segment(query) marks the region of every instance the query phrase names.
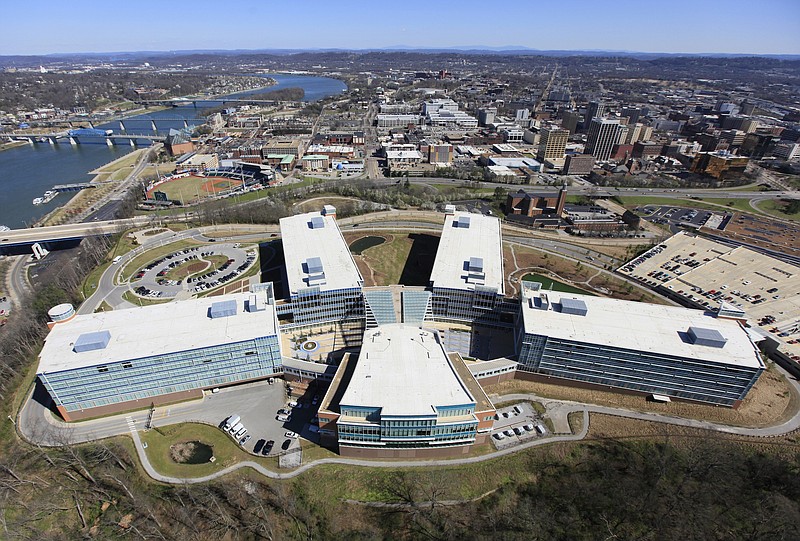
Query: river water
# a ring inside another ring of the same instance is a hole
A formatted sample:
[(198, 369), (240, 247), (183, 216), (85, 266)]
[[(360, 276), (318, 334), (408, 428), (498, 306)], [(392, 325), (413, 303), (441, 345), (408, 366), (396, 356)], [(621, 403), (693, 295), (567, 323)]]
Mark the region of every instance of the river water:
[[(133, 147), (126, 145), (107, 146), (103, 139), (97, 139), (95, 144), (88, 143), (74, 146), (62, 143), (54, 145), (38, 143), (34, 145), (29, 144), (0, 152), (0, 224), (15, 228), (26, 227), (71, 198), (75, 193), (62, 193), (48, 204), (33, 206), (32, 200), (58, 184), (88, 182), (92, 177), (89, 172), (132, 151)], [(184, 120), (190, 124), (202, 124), (204, 111), (220, 104), (211, 102), (205, 109), (191, 106), (174, 107), (166, 110), (134, 116), (124, 121), (125, 133), (152, 135), (152, 120), (156, 123), (157, 134), (162, 135), (172, 128), (184, 128)], [(314, 101), (346, 91), (346, 85), (340, 80), (324, 77), (289, 74), (271, 74), (263, 76), (275, 79), (277, 84), (269, 88), (231, 94), (230, 98), (284, 88), (301, 87), (305, 92), (304, 101)], [(119, 121), (94, 127), (114, 130), (115, 134), (122, 133)]]

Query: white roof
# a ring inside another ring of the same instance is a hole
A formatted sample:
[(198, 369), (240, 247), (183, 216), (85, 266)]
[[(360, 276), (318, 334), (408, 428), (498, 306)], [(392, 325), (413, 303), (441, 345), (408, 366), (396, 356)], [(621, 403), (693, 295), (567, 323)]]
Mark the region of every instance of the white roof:
[[(292, 294), (309, 287), (309, 273), (304, 269), (308, 260), (319, 257), (324, 275), (324, 280), (310, 283), (324, 291), (361, 287), (363, 283), (363, 279), (333, 216), (325, 216), (318, 212), (312, 212), (280, 219), (280, 225), (289, 289)], [(324, 227), (311, 228), (312, 219)]]
[(423, 155), (417, 150), (387, 150), (386, 155), (388, 159), (402, 159), (406, 158), (415, 159), (422, 159)]
[[(44, 346), (39, 356), (39, 365), (37, 373), (54, 372), (201, 348), (278, 334), (273, 306), (261, 302), (262, 310), (251, 312), (246, 311), (245, 301), (249, 301), (253, 293), (240, 293), (228, 295), (184, 300), (149, 306), (76, 316), (71, 320), (55, 325), (46, 338)], [(80, 336), (90, 333), (98, 333), (106, 331), (111, 335), (105, 348), (75, 353), (72, 348)], [(236, 304), (236, 315), (214, 318), (208, 317), (212, 304), (233, 300)], [(256, 295), (265, 296), (263, 291)]]
[(354, 406), (381, 407), (381, 416), (402, 415), (412, 416), (436, 415), (435, 407), (474, 404), (475, 400), (469, 393), (453, 367), (436, 333), (412, 326), (400, 324), (390, 324), (366, 331), (357, 363), (347, 388), (340, 401), (340, 405)]
[[(474, 290), (476, 285), (497, 288), (498, 293), (504, 293), (504, 280), (502, 258), (502, 242), (499, 218), (464, 212), (446, 216), (443, 229), (430, 279), (434, 287), (467, 290)], [(472, 258), (482, 258), (484, 278), (482, 284), (469, 280), (465, 265)], [(468, 228), (463, 226), (467, 218), (469, 222)]]
[[(521, 304), (525, 332), (598, 345), (606, 345), (632, 350), (677, 356), (702, 361), (756, 368), (762, 365), (755, 346), (746, 332), (736, 321), (716, 318), (702, 311), (673, 306), (659, 305), (615, 299), (542, 290), (537, 292), (525, 290)], [(695, 345), (687, 338), (690, 327), (718, 331), (727, 341), (723, 348)], [(585, 315), (562, 313), (561, 308), (561, 299), (576, 299), (584, 302), (587, 310)], [(546, 295), (549, 308), (544, 310), (539, 299), (542, 294)]]

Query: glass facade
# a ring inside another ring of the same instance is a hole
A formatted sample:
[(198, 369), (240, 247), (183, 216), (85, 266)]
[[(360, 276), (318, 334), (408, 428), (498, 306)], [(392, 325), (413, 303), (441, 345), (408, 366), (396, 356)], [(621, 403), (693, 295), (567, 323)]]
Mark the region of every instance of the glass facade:
[(608, 345), (597, 345), (527, 333), (522, 336), (519, 358), (519, 369), (567, 379), (617, 387), (648, 393), (662, 394), (673, 397), (731, 406), (743, 398), (756, 382), (764, 367), (745, 367), (717, 362), (684, 358), (665, 354), (619, 348)]
[(401, 416), (397, 415), (382, 417), (379, 408), (363, 408), (341, 405), (342, 417), (348, 416), (346, 420), (340, 417), (337, 426), (340, 444), (389, 448), (418, 448), (473, 444), (477, 431), (478, 421), (474, 414), (474, 404), (436, 408), (438, 414), (423, 416)]
[(169, 353), (147, 357), (122, 360), (105, 364), (37, 375), (57, 404), (69, 411), (74, 411), (136, 400), (146, 399), (166, 394), (217, 386), (271, 375), (281, 370), (281, 358), (278, 337), (273, 335), (193, 350)]
[(294, 324), (299, 325), (358, 319), (363, 319), (365, 314), (361, 288), (351, 288), (325, 291), (321, 291), (319, 287), (303, 288), (291, 297)]
[(433, 317), (437, 320), (452, 320), (470, 323), (477, 323), (492, 326), (512, 326), (515, 319), (515, 315), (519, 310), (519, 302), (514, 299), (507, 299), (498, 293), (495, 288), (476, 286), (474, 290), (433, 287), (432, 305)]

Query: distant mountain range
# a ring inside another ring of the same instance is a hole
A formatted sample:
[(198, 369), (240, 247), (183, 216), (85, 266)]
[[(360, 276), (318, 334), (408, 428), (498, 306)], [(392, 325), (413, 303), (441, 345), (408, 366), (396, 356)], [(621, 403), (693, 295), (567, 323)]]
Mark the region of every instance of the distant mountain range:
[(111, 61), (132, 60), (143, 58), (196, 55), (213, 55), (228, 56), (262, 54), (280, 56), (308, 53), (391, 53), (440, 54), (493, 55), (529, 55), (558, 57), (573, 56), (612, 57), (627, 57), (639, 59), (651, 59), (667, 57), (700, 57), (723, 58), (759, 57), (784, 60), (800, 60), (800, 54), (705, 53), (674, 53), (607, 50), (600, 49), (584, 50), (537, 49), (514, 45), (496, 47), (476, 45), (472, 46), (437, 47), (416, 47), (400, 45), (390, 47), (358, 49), (334, 48), (282, 49), (204, 49), (161, 51), (139, 51), (96, 53), (92, 52), (78, 53), (56, 53), (41, 55), (0, 55), (0, 65), (41, 62), (70, 59), (106, 59)]

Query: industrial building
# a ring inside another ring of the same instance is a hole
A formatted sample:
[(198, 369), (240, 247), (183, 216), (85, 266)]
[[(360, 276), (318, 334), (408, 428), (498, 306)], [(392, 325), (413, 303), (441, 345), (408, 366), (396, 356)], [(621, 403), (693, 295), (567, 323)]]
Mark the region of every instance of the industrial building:
[(47, 337), (39, 357), (37, 376), (51, 396), (60, 415), (68, 422), (124, 411), (201, 397), (204, 389), (265, 378), (281, 372), (281, 355), (276, 314), (272, 300), (265, 291), (187, 300), (138, 308), (75, 316), (55, 323)]
[(410, 325), (390, 324), (366, 331), (358, 359), (350, 356), (342, 362), (321, 404), (318, 415), (321, 441), (330, 446), (337, 445), (342, 456), (383, 458), (418, 457), (436, 457), (466, 454), (474, 443), (483, 443), (493, 425), (495, 409), (458, 354), (447, 354), (438, 333)]
[(572, 384), (586, 384), (734, 407), (739, 405), (765, 368), (756, 345), (738, 320), (711, 315), (707, 312), (677, 307), (539, 290), (538, 283), (523, 282), (518, 335), (518, 378), (567, 380)]
[(322, 212), (311, 212), (280, 219), (280, 226), (288, 285), (294, 325), (303, 325), (350, 320), (358, 321), (364, 319), (364, 309), (362, 295), (363, 280), (350, 251), (335, 220), (335, 208), (327, 205)]
[(505, 277), (502, 258), (502, 241), (499, 220), (494, 217), (462, 212), (456, 212), (446, 216), (430, 279), (430, 283), (433, 294), (432, 301), (433, 318), (440, 320), (453, 320), (471, 324), (477, 322), (490, 324), (511, 323), (516, 302), (505, 300)]

